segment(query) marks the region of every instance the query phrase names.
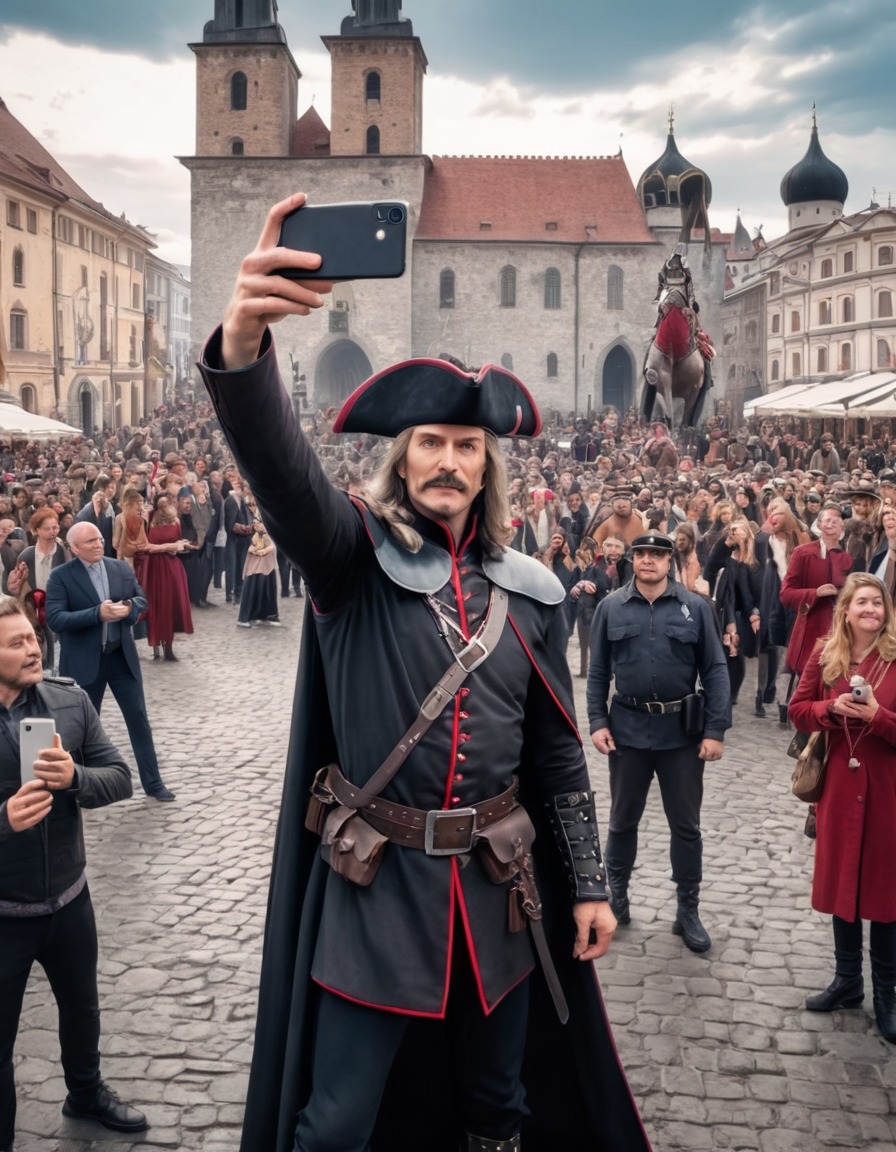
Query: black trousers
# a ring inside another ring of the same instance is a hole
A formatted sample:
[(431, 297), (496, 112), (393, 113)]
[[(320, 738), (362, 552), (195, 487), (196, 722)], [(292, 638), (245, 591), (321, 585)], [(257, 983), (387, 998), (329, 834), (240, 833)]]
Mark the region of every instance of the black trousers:
[(29, 918), (0, 917), (0, 1148), (10, 1148), (13, 1144), (16, 1110), (13, 1053), (28, 978), (35, 961), (43, 967), (57, 1004), (61, 1060), (68, 1092), (88, 1102), (100, 1082), (100, 1017), (97, 984), (97, 939), (94, 912), (87, 887), (75, 899), (57, 913)]
[[(311, 1097), (298, 1117), (295, 1152), (365, 1152), (371, 1138), (387, 1079), (411, 1018), (353, 1003), (321, 990), (315, 1031)], [(527, 979), (506, 995), (487, 1017), (482, 1010), (462, 934), (455, 947), (446, 1019), (437, 1026), (444, 1029), (444, 1043), (450, 1046), (458, 1111), (464, 1130), (494, 1140), (506, 1139), (519, 1131), (527, 1113), (520, 1076), (527, 1024), (529, 987)], [(432, 1116), (433, 1126), (442, 1127), (445, 1117)], [(420, 1148), (426, 1148), (426, 1133), (420, 1133)]]
[(606, 864), (611, 883), (616, 880), (626, 885), (637, 856), (638, 829), (654, 774), (659, 782), (662, 801), (670, 831), (670, 856), (673, 880), (679, 886), (688, 887), (699, 884), (702, 878), (702, 837), (700, 827), (700, 813), (702, 804), (704, 763), (699, 757), (699, 744), (673, 749), (649, 750), (620, 746), (609, 755), (609, 775), (611, 803), (606, 849)]

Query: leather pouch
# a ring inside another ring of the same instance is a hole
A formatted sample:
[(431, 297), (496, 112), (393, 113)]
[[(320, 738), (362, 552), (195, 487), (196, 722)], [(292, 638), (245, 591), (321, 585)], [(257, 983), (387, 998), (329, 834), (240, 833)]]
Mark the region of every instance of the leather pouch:
[(357, 810), (339, 805), (332, 808), (327, 815), (324, 824), (321, 848), (321, 854), (335, 872), (348, 881), (363, 887), (369, 886), (381, 865), (388, 839), (366, 822)]
[(476, 843), (480, 859), (489, 878), (494, 884), (502, 884), (511, 880), (519, 873), (522, 861), (530, 854), (535, 837), (535, 829), (525, 808), (519, 805), (504, 818), (476, 833)]
[(681, 713), (684, 731), (687, 736), (694, 737), (702, 737), (705, 725), (705, 698), (703, 692), (699, 692), (683, 697)]

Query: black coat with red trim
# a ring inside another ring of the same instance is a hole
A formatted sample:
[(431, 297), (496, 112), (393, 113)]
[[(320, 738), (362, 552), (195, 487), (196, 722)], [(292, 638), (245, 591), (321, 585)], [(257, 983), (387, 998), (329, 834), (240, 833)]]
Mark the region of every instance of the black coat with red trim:
[[(391, 844), (372, 886), (359, 889), (332, 872), (320, 858), (318, 841), (302, 830), (312, 773), (334, 758), (351, 781), (364, 784), (388, 754), (452, 659), (423, 593), (431, 592), (466, 635), (476, 630), (487, 607), (490, 581), (509, 588), (510, 610), (501, 641), (407, 759), (386, 791), (398, 803), (422, 809), (466, 806), (504, 792), (515, 772), (538, 831), (536, 855), (549, 935), (574, 1016), (564, 1029), (555, 1018), (541, 975), (533, 980), (527, 1094), (534, 1113), (526, 1148), (557, 1148), (557, 1139), (584, 1138), (586, 1147), (645, 1149), (648, 1145), (616, 1055), (592, 966), (572, 962), (572, 911), (557, 851), (542, 815), (545, 802), (558, 794), (590, 787), (574, 717), (563, 643), (562, 594), (543, 567), (515, 554), (497, 562), (481, 556), (474, 529), (458, 551), (440, 525), (422, 520), (426, 544), (415, 556), (398, 547), (364, 506), (333, 490), (297, 427), (267, 339), (262, 359), (242, 372), (217, 373), (218, 337), (211, 338), (201, 370), (241, 470), (259, 502), (268, 531), (305, 577), (314, 605), (306, 617), (293, 732), (274, 861), (255, 1049), (243, 1141), (245, 1152), (291, 1151), (296, 1113), (307, 1097), (315, 982), (348, 998), (421, 1018), (410, 1034), (384, 1100), (375, 1148), (419, 1148), (421, 1128), (438, 1108), (445, 1137), (427, 1136), (425, 1146), (434, 1151), (455, 1147), (446, 1090), (450, 1077), (438, 1075), (439, 1046), (426, 1019), (443, 1016), (453, 947), (468, 948), (486, 1012), (534, 966), (528, 934), (507, 931), (507, 891), (489, 881), (477, 858), (437, 857)], [(452, 938), (457, 924), (463, 924), (465, 944)], [(558, 1111), (553, 1092), (567, 1095)]]

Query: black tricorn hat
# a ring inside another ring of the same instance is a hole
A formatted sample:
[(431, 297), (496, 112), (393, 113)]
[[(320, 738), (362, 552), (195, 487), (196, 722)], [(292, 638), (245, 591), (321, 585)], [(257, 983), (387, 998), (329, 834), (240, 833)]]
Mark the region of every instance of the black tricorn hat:
[(426, 424), (453, 424), (484, 428), (499, 436), (538, 436), (542, 423), (538, 408), (524, 385), (513, 373), (494, 365), (486, 365), (473, 374), (445, 360), (421, 358), (403, 361), (371, 377), (359, 386), (343, 404), (333, 425), (333, 432), (362, 432), (393, 437), (405, 429)]
[(656, 532), (650, 532), (638, 536), (632, 542), (630, 547), (632, 551), (639, 550), (651, 550), (665, 552), (674, 552), (674, 543), (668, 535)]

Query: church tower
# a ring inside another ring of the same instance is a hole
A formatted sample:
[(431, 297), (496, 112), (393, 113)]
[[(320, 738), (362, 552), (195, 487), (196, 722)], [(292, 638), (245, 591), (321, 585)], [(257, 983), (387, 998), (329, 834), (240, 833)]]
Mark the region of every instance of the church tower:
[(400, 16), (401, 0), (351, 0), (354, 14), (343, 19), (340, 35), (321, 37), (331, 56), (332, 90), (330, 152), (332, 156), (385, 155), (392, 156), (422, 154), (422, 91), (427, 62), (420, 40), (414, 36), (411, 20)]
[(285, 157), (291, 155), (296, 124), (299, 70), (287, 45), (285, 33), (278, 23), (276, 0), (215, 0), (215, 17), (205, 25), (202, 43), (190, 44), (197, 60), (197, 156), (248, 156)]

